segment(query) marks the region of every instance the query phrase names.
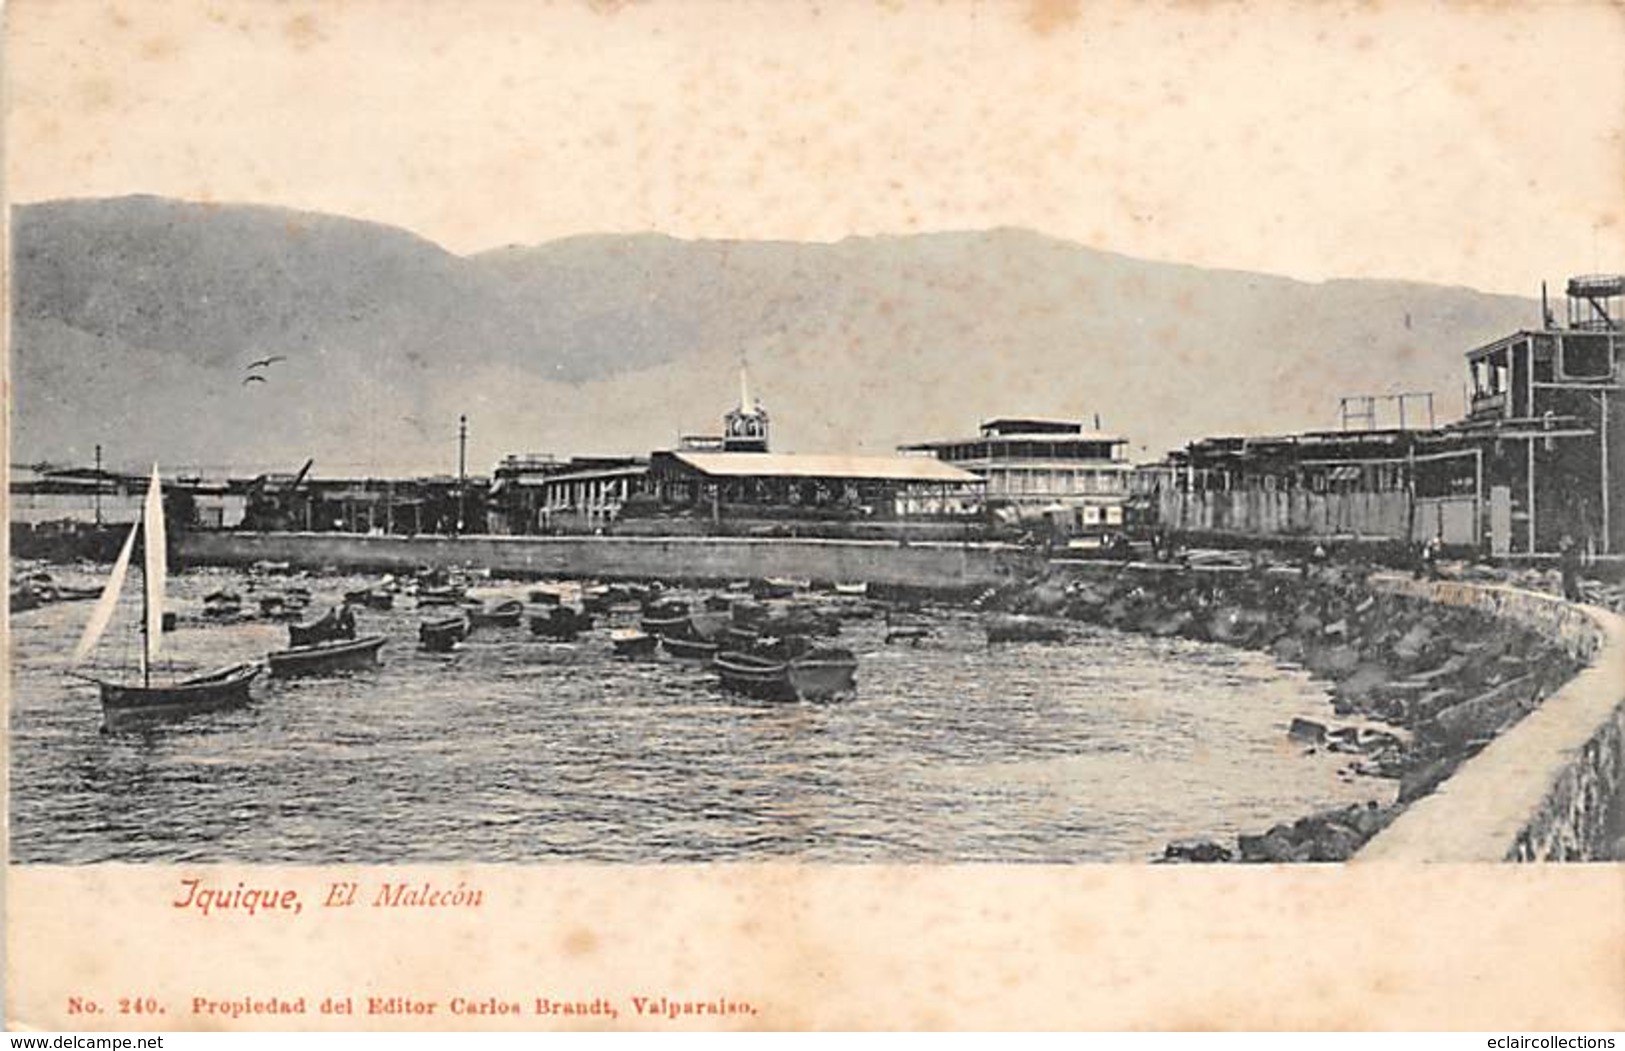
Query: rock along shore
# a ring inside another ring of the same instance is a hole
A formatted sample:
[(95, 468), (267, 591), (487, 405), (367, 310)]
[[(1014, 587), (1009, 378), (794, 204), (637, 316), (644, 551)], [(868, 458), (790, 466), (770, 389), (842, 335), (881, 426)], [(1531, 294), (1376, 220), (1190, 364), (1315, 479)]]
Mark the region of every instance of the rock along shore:
[(1321, 718), (1296, 718), (1285, 734), (1305, 749), (1348, 754), (1350, 775), (1398, 779), (1398, 801), (1388, 807), (1370, 803), (1324, 811), (1223, 843), (1210, 839), (1170, 843), (1160, 861), (1334, 862), (1346, 860), (1411, 802), (1432, 792), (1466, 760), (1534, 708), (1579, 670), (1578, 661), (1535, 632), (1473, 610), (1450, 608), (1372, 589), (1366, 568), (1339, 564), (1286, 565), (1230, 562), (1206, 565), (1088, 563), (1056, 565), (1043, 575), (986, 594), (980, 605), (1012, 613), (1062, 617), (1119, 630), (1205, 641), (1269, 652), (1283, 664), (1300, 666), (1330, 686), (1332, 708)]

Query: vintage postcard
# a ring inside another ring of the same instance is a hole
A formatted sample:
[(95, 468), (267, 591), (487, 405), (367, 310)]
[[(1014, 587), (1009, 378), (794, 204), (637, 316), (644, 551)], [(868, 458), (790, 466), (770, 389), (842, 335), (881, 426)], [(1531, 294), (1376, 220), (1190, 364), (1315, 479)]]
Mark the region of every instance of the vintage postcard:
[(6, 1015), (12, 1029), (1455, 1029), (1558, 1032), (1625, 1028), (1625, 10), (1618, 4), (972, 2), (521, 2), (517, 0), (13, 0), (4, 27), (7, 490)]

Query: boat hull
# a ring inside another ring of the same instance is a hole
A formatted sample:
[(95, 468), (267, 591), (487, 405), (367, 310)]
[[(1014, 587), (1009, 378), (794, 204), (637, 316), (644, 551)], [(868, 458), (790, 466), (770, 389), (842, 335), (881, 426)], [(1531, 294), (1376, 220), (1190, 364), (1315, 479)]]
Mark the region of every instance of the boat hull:
[(467, 637), (471, 625), (461, 617), (454, 617), (420, 624), (419, 639), (421, 649), (433, 652), (448, 652)]
[(717, 643), (671, 635), (661, 636), (661, 643), (666, 652), (675, 658), (684, 659), (710, 660), (715, 657), (720, 648)]
[(786, 663), (766, 660), (737, 652), (724, 652), (717, 655), (711, 663), (725, 689), (753, 697), (770, 700), (796, 700), (788, 675)]
[(650, 635), (659, 636), (687, 633), (690, 629), (690, 620), (688, 614), (684, 613), (680, 616), (665, 617), (651, 616), (644, 616), (641, 620), (641, 629)]
[(523, 620), (524, 611), (522, 603), (505, 603), (491, 608), (471, 609), (466, 613), (470, 627), (482, 626), (511, 628), (520, 626)]
[(717, 655), (712, 664), (725, 688), (757, 698), (779, 701), (805, 700), (810, 701), (826, 700), (851, 693), (855, 687), (856, 659), (847, 654), (824, 656), (813, 655), (784, 662), (742, 653), (729, 652)]
[(660, 636), (640, 633), (612, 636), (611, 641), (615, 655), (627, 657), (639, 657), (653, 654), (660, 642)]
[(572, 641), (581, 633), (592, 629), (594, 621), (591, 615), (576, 613), (567, 607), (556, 607), (550, 616), (531, 616), (530, 621), (530, 630), (534, 635), (559, 641)]
[(462, 589), (456, 588), (444, 587), (440, 588), (420, 588), (416, 597), (418, 607), (449, 605), (457, 605), (465, 601), (466, 595)]
[(166, 686), (147, 686), (98, 682), (103, 712), (104, 727), (113, 728), (145, 720), (173, 718), (242, 706), (250, 701), (250, 685), (262, 670), (257, 664), (239, 664), (208, 675)]
[(393, 608), (393, 597), (390, 593), (372, 590), (346, 592), (345, 599), (349, 603), (377, 610), (389, 610)]
[(329, 641), (354, 639), (357, 635), (353, 618), (343, 617), (334, 612), (330, 612), (321, 618), (308, 624), (289, 623), (289, 646), (293, 648), (306, 647)]
[(338, 672), (376, 667), (379, 662), (378, 652), (387, 639), (382, 636), (373, 636), (349, 641), (329, 642), (306, 647), (297, 647), (269, 654), (267, 659), (272, 677), (281, 678), (324, 675)]

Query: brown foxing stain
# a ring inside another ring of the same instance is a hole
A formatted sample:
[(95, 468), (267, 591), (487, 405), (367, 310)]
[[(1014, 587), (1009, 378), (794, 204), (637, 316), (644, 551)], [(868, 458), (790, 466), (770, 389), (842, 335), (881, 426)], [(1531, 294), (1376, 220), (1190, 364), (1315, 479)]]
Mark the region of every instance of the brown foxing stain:
[(92, 111), (110, 108), (115, 101), (115, 90), (111, 80), (101, 76), (93, 76), (79, 82), (77, 92), (78, 101), (82, 109)]
[(315, 17), (307, 12), (288, 19), (282, 26), (283, 35), (296, 50), (305, 51), (324, 41), (325, 37)]
[(144, 39), (140, 46), (139, 52), (142, 58), (149, 61), (164, 61), (172, 58), (179, 53), (180, 49), (178, 42), (173, 37), (163, 36), (158, 36)]
[(566, 956), (574, 957), (588, 955), (596, 951), (599, 941), (597, 935), (590, 929), (583, 927), (578, 927), (568, 932), (563, 941), (563, 950)]
[(1030, 0), (1023, 17), (1025, 24), (1035, 33), (1041, 36), (1047, 36), (1061, 30), (1069, 28), (1079, 21), (1081, 12), (1080, 0)]

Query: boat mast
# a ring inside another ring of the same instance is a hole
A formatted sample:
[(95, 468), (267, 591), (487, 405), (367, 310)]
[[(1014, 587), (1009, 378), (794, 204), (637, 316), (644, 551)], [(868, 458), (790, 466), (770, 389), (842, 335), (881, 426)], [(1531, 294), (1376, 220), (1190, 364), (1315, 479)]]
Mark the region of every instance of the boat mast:
[(151, 665), (161, 646), (163, 629), (161, 621), (164, 599), (163, 593), (167, 576), (165, 547), (167, 542), (161, 484), (156, 463), (141, 515), (141, 526), (145, 540), (143, 578), (143, 685), (150, 685)]
[(145, 549), (151, 542), (151, 534), (148, 524), (145, 503), (144, 501), (141, 519), (144, 552), (142, 574), (142, 605), (141, 628), (142, 639), (141, 652), (141, 669), (144, 689), (150, 687), (150, 652), (149, 621), (150, 597), (147, 580)]

